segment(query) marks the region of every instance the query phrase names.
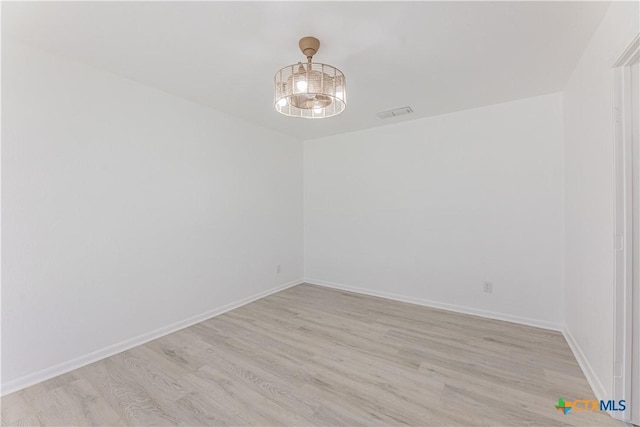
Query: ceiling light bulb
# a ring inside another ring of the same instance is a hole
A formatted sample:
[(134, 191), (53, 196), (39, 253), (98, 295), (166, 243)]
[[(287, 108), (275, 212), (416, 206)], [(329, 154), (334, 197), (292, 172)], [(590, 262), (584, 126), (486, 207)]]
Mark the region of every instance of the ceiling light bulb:
[(306, 80), (298, 80), (300, 81), (296, 82), (296, 86), (299, 91), (305, 92), (307, 89), (307, 84)]
[(322, 108), (320, 107), (315, 107), (314, 109), (313, 107), (313, 112), (317, 114), (321, 113), (322, 112)]
[(287, 99), (285, 98), (283, 98), (279, 100), (277, 104), (281, 107), (282, 107), (286, 106), (287, 102)]

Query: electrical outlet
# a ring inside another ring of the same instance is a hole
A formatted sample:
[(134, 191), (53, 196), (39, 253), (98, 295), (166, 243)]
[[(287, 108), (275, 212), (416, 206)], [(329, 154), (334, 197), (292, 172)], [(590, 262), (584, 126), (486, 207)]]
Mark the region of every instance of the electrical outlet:
[(276, 273), (279, 274), (280, 274), (281, 270), (281, 266), (279, 265), (277, 265), (276, 268)]
[(490, 282), (483, 282), (483, 292), (488, 293), (492, 293), (493, 284)]

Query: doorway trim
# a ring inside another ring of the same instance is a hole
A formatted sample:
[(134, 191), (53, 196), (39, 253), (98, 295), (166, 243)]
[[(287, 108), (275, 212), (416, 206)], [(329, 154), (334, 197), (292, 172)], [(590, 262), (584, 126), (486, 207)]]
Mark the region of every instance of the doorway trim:
[(615, 401), (624, 400), (628, 402), (627, 410), (610, 413), (614, 417), (624, 421), (629, 421), (631, 417), (631, 410), (639, 412), (640, 408), (632, 408), (630, 399), (632, 387), (631, 379), (632, 357), (632, 330), (633, 242), (632, 228), (633, 222), (632, 189), (633, 177), (632, 160), (632, 110), (631, 99), (628, 95), (631, 81), (630, 65), (640, 53), (640, 35), (638, 35), (614, 65), (614, 93), (613, 100), (615, 195), (614, 218), (615, 218), (614, 255), (614, 328), (613, 333), (614, 343), (613, 392)]

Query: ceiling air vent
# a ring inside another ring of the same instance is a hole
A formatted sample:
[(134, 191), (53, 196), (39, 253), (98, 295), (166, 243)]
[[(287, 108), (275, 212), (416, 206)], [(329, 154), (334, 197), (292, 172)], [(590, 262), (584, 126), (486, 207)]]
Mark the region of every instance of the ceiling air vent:
[(407, 107), (403, 107), (391, 110), (380, 112), (376, 114), (379, 118), (384, 119), (400, 116), (412, 113), (414, 112), (410, 106), (405, 106)]

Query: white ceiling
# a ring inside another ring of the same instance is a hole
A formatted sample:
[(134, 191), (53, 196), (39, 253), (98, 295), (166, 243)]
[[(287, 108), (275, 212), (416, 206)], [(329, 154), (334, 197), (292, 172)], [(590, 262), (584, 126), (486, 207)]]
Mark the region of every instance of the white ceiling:
[[(118, 74), (297, 137), (308, 139), (517, 99), (561, 90), (608, 6), (602, 2), (41, 2), (2, 2), (2, 33), (24, 42)], [(291, 119), (280, 115), (273, 109), (272, 78), (277, 69), (304, 59), (297, 46), (298, 38), (311, 34), (322, 41), (315, 60), (333, 65), (346, 72), (348, 103), (346, 111), (338, 117), (322, 120)], [(401, 118), (380, 120), (375, 112), (410, 105), (416, 113)]]

